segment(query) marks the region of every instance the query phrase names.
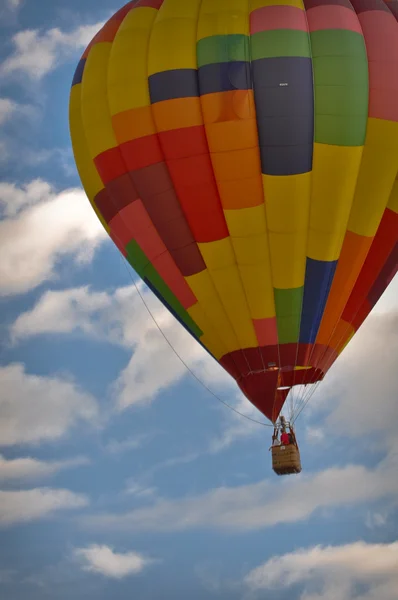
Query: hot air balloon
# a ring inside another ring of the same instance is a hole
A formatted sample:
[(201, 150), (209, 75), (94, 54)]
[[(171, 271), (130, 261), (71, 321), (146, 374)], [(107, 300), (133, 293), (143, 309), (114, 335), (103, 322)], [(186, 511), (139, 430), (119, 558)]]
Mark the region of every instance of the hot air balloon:
[(70, 100), (70, 129), (77, 167), (88, 198), (110, 237), (137, 273), (173, 315), (234, 379), (247, 398), (275, 425), (292, 388), (320, 382), (366, 318), (397, 272), (398, 254), (398, 0), (135, 0), (125, 5), (101, 29), (82, 56), (74, 76)]

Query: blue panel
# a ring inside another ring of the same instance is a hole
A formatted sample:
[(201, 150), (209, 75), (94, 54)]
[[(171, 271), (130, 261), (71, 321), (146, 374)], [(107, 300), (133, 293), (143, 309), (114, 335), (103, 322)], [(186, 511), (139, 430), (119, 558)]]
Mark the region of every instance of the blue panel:
[(315, 260), (307, 258), (303, 305), (300, 330), (300, 343), (309, 344), (314, 343), (316, 339), (336, 269), (338, 261), (327, 262)]
[(80, 60), (77, 66), (72, 83), (72, 87), (75, 85), (80, 84), (82, 81), (84, 70), (86, 63), (86, 58)]
[(241, 61), (232, 61), (225, 63), (216, 63), (203, 66), (199, 68), (199, 76), (200, 94), (203, 95), (214, 93), (238, 90), (244, 90), (251, 89), (252, 85), (250, 70), (250, 63)]
[(195, 97), (199, 96), (198, 83), (198, 73), (196, 69), (177, 69), (162, 72), (150, 76), (149, 81), (150, 95), (152, 104), (163, 101), (173, 99), (189, 97)]
[(314, 97), (312, 63), (310, 58), (302, 57), (282, 57), (255, 60), (252, 64), (253, 72), (254, 95), (256, 106), (260, 149), (263, 174), (274, 175), (290, 175), (308, 172), (312, 170), (314, 131)]

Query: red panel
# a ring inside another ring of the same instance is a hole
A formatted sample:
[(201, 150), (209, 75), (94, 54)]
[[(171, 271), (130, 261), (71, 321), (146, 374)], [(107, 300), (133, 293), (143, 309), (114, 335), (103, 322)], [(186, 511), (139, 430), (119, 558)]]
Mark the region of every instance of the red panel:
[(177, 159), (190, 157), (202, 154), (208, 155), (208, 145), (204, 125), (177, 129), (161, 132), (158, 135), (165, 157), (168, 161)]
[(157, 163), (163, 162), (163, 156), (158, 139), (156, 134), (141, 138), (135, 139), (120, 145), (121, 153), (127, 166), (127, 171), (136, 171)]
[(167, 251), (153, 260), (153, 265), (159, 274), (169, 286), (172, 291), (182, 305), (186, 310), (198, 303), (197, 299), (181, 274), (172, 257)]
[(398, 214), (389, 209), (386, 209), (376, 235), (374, 239), (360, 274), (343, 313), (342, 318), (348, 322), (357, 322), (356, 313), (359, 307), (370, 291), (374, 283), (392, 251), (398, 238)]
[(306, 11), (306, 13), (310, 30), (312, 32), (320, 30), (341, 29), (357, 32), (362, 35), (362, 29), (357, 16), (351, 9), (341, 6), (324, 4), (326, 5), (318, 6)]
[(365, 40), (370, 68), (369, 72), (370, 76), (369, 85), (370, 92), (369, 103), (369, 117), (398, 121), (398, 113), (397, 106), (390, 100), (394, 96), (397, 88), (398, 74), (398, 25), (394, 16), (387, 10), (375, 10), (360, 13), (359, 18), (362, 27)]
[(274, 345), (278, 343), (278, 338), (276, 317), (270, 318), (253, 320), (253, 324), (259, 345), (260, 346)]
[(124, 162), (119, 147), (114, 147), (98, 155), (94, 160), (95, 165), (104, 185), (126, 173), (126, 166)]
[[(275, 417), (276, 399), (276, 389), (278, 385), (278, 371), (268, 371), (270, 372), (256, 373), (252, 374), (242, 379), (238, 382), (242, 391), (254, 406), (264, 414), (269, 420), (274, 421)], [(278, 406), (278, 410), (280, 410), (280, 406)]]
[(291, 6), (274, 6), (264, 6), (253, 11), (250, 16), (250, 29), (251, 35), (265, 31), (283, 29), (290, 29), (308, 32), (305, 12), (299, 8)]

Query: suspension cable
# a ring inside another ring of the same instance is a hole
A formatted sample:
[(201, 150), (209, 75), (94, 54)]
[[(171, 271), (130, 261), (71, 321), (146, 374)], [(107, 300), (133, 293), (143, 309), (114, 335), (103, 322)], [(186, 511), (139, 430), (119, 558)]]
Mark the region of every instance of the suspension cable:
[(157, 321), (154, 315), (140, 291), (127, 264), (127, 260), (118, 252), (119, 257), (121, 258), (125, 268), (140, 298), (146, 309), (160, 333), (171, 349), (186, 369), (197, 382), (211, 395), (218, 401), (235, 413), (249, 421), (265, 427), (273, 427), (273, 425), (258, 420), (250, 417), (242, 413), (223, 400), (204, 383), (193, 371), (177, 351), (167, 337)]

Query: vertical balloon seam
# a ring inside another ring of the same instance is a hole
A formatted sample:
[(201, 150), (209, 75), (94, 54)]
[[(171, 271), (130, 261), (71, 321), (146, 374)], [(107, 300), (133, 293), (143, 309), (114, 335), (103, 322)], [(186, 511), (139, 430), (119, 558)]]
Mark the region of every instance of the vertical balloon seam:
[[(240, 23), (239, 14), (233, 23), (232, 31), (223, 29), (223, 34), (211, 35), (211, 29), (205, 27), (204, 18), (206, 3), (202, 2), (198, 22), (197, 45), (199, 72), (199, 87), (201, 104), (205, 127), (205, 131), (215, 180), (229, 235), (229, 239), (234, 257), (234, 263), (246, 303), (248, 315), (256, 337), (256, 345), (249, 344), (256, 349), (261, 362), (256, 366), (252, 361), (253, 353), (247, 359), (250, 372), (258, 370), (266, 370), (260, 347), (261, 343), (255, 325), (253, 312), (242, 270), (243, 266), (238, 259), (236, 244), (240, 238), (233, 238), (231, 227), (233, 223), (235, 230), (244, 226), (236, 222), (236, 213), (243, 217), (242, 210), (249, 210), (258, 206), (264, 207), (264, 197), (261, 189), (261, 198), (262, 204), (253, 204), (253, 198), (247, 208), (250, 198), (245, 198), (245, 203), (240, 202), (239, 206), (229, 207), (229, 199), (223, 186), (219, 171), (217, 177), (217, 155), (224, 158), (228, 152), (244, 152), (258, 148), (258, 139), (255, 147), (240, 146), (235, 138), (229, 151), (227, 141), (216, 134), (216, 127), (222, 125), (225, 136), (227, 137), (227, 126), (233, 127), (237, 122), (243, 125), (245, 119), (242, 115), (234, 113), (234, 119), (230, 114), (235, 108), (232, 102), (237, 101), (239, 90), (250, 90), (250, 77), (248, 67), (250, 60), (246, 52), (248, 45), (248, 36), (243, 32), (247, 30), (248, 20), (248, 0), (242, 0), (242, 14), (246, 15), (244, 19), (245, 23)], [(211, 119), (210, 106), (212, 96), (217, 94), (220, 100), (225, 99), (224, 111), (232, 111), (214, 124)], [(243, 41), (243, 57), (241, 48), (237, 47), (237, 42)], [(223, 13), (226, 25), (229, 13)], [(222, 20), (217, 19), (218, 28)], [(265, 219), (265, 209), (263, 213)]]
[[(150, 74), (150, 79), (152, 76), (152, 107), (156, 106), (155, 100), (159, 101), (161, 97), (159, 99), (159, 92), (155, 86), (157, 77), (161, 74), (164, 79), (163, 73), (167, 73), (167, 71), (162, 73), (152, 73), (153, 69), (151, 67)], [(208, 272), (217, 294), (224, 311), (226, 317), (230, 323), (231, 330), (235, 330), (234, 323), (231, 321), (227, 311), (225, 311), (225, 306), (219, 294), (212, 275), (211, 269), (208, 269)], [(171, 176), (174, 182), (174, 186), (176, 186), (176, 176), (178, 179), (178, 173), (174, 172)], [(241, 343), (239, 350), (247, 361), (244, 350)], [(168, 87), (168, 95), (173, 96), (172, 87)], [(170, 70), (167, 76), (170, 77), (177, 71)], [(228, 233), (225, 222), (224, 215), (223, 217), (223, 221), (225, 229), (225, 233)], [(203, 256), (202, 247), (199, 246), (200, 242), (197, 242), (199, 250)], [(195, 70), (195, 80), (197, 85), (197, 67)], [(221, 206), (219, 202), (219, 198), (217, 197), (221, 213), (222, 215)], [(164, 144), (160, 143), (163, 147), (163, 154), (165, 151)], [(201, 118), (202, 126), (203, 124), (203, 114)], [(156, 115), (154, 115), (155, 125), (156, 123)], [(232, 354), (231, 358), (234, 362), (234, 357)], [(208, 155), (208, 146), (206, 149)], [(193, 94), (193, 90), (189, 93)], [(213, 180), (214, 178), (213, 172), (212, 174)], [(207, 261), (205, 257), (205, 265)], [(199, 99), (199, 94), (196, 95)], [(181, 203), (181, 198), (179, 194), (180, 201)], [(198, 11), (199, 9), (199, 3), (198, 5)]]
[[(245, 152), (254, 148), (239, 145), (234, 137), (232, 144), (228, 139), (228, 124), (231, 134), (233, 125), (239, 123), (243, 126), (245, 118), (234, 112), (235, 119), (231, 118), (231, 114), (234, 110), (234, 100), (237, 101), (239, 93), (250, 89), (248, 78), (250, 60), (246, 55), (248, 37), (244, 32), (247, 28), (248, 0), (242, 0), (242, 11), (246, 23), (242, 23), (238, 13), (230, 32), (227, 22), (229, 12), (222, 13), (225, 24), (222, 34), (211, 31), (211, 27), (206, 27), (204, 16), (210, 14), (205, 12), (206, 2), (202, 1), (198, 20), (197, 47), (200, 99), (208, 148), (216, 185), (228, 232), (229, 243), (232, 250), (237, 277), (241, 287), (251, 327), (255, 335), (256, 345), (252, 343), (246, 346), (257, 348), (262, 370), (266, 370), (261, 354), (259, 336), (255, 326), (253, 310), (248, 295), (247, 282), (244, 278), (242, 270), (243, 266), (238, 259), (237, 238), (232, 236), (232, 223), (236, 231), (240, 227), (233, 212), (243, 217), (242, 210), (246, 209), (246, 205), (230, 207), (226, 197), (225, 183), (220, 178), (221, 164), (218, 159), (234, 151)], [(216, 121), (211, 120), (212, 99), (225, 100), (224, 113), (229, 109), (229, 114)], [(255, 367), (248, 358), (248, 368), (253, 371)], [(243, 54), (238, 45), (243, 40)], [(221, 22), (221, 13), (217, 23), (219, 29)], [(223, 128), (223, 132), (217, 132), (217, 126)], [(250, 207), (257, 207), (251, 200)], [(237, 184), (245, 179), (236, 179)], [(224, 132), (224, 139), (220, 138)], [(254, 149), (259, 148), (257, 143)], [(228, 151), (228, 145), (232, 147)]]
[[(331, 321), (327, 329), (321, 327), (318, 336), (321, 344), (326, 343), (327, 348), (319, 355), (318, 364), (324, 369), (329, 368), (330, 361), (336, 358), (336, 348), (339, 340), (337, 331), (339, 320), (353, 288), (360, 274), (376, 232), (382, 217), (382, 212), (387, 204), (393, 182), (391, 173), (384, 171), (384, 191), (373, 196), (368, 201), (368, 205), (373, 207), (373, 220), (366, 224), (360, 216), (359, 206), (372, 188), (372, 181), (368, 181), (370, 175), (375, 169), (374, 165), (365, 165), (362, 161), (360, 177), (358, 182), (346, 236), (344, 241), (341, 258), (325, 312), (325, 323), (333, 311), (331, 303), (338, 293), (341, 306), (333, 325)], [(396, 172), (396, 147), (398, 130), (394, 121), (385, 118), (386, 104), (379, 103), (379, 114), (373, 114), (374, 108), (374, 101), (381, 86), (374, 83), (375, 71), (370, 68), (370, 97), (367, 144), (365, 144), (365, 151), (372, 152), (370, 145), (376, 136), (383, 136), (383, 141), (388, 139), (388, 133), (390, 129), (390, 143), (395, 142), (395, 162), (392, 166), (394, 179)], [(375, 20), (386, 19), (386, 12), (392, 16), (385, 4), (380, 0), (376, 0), (376, 6), (373, 10), (369, 30), (369, 7), (361, 0), (353, 1), (364, 32), (368, 53), (372, 54), (376, 50), (377, 38), (372, 37), (374, 30)], [(394, 18), (394, 27), (396, 31), (392, 31), (392, 23), (389, 19), (390, 31), (385, 31), (391, 41), (391, 46), (393, 50), (395, 41), (395, 55), (398, 56), (396, 37), (398, 30)], [(352, 259), (352, 244), (358, 237), (362, 247), (362, 252), (357, 242), (354, 248), (354, 255), (357, 259), (357, 265)], [(348, 282), (343, 269), (347, 270), (348, 265), (353, 265)], [(341, 285), (342, 276), (345, 283), (345, 295), (342, 294)], [(373, 148), (373, 157), (380, 151)], [(362, 189), (365, 181), (367, 185), (367, 190)], [(380, 170), (377, 180), (380, 185)], [(394, 80), (393, 71), (390, 78)]]
[[(296, 58), (298, 66), (302, 60), (296, 56), (305, 55), (309, 59), (308, 36), (301, 3), (289, 3), (279, 6), (269, 6), (265, 3), (251, 11), (251, 43), (253, 63), (253, 84), (258, 117), (257, 122), (259, 134), (261, 141), (263, 181), (268, 170), (274, 178), (273, 185), (284, 185), (283, 175), (288, 175), (294, 164), (294, 156), (285, 158), (288, 152), (301, 147), (292, 145), (296, 140), (286, 137), (297, 129), (291, 124), (290, 131), (284, 131), (283, 123), (279, 123), (279, 128), (273, 132), (271, 127), (272, 123), (267, 111), (274, 110), (277, 121), (279, 108), (276, 104), (280, 98), (273, 90), (285, 86), (286, 92), (289, 92), (288, 85), (295, 82), (289, 71), (289, 66)], [(274, 292), (277, 309), (279, 366), (289, 365), (290, 369), (296, 362), (298, 335), (291, 339), (283, 339), (281, 332), (281, 296), (282, 290), (278, 290), (277, 280), (286, 265), (275, 271), (275, 252), (272, 241), (272, 226), (267, 219), (268, 235), (273, 253), (272, 275)], [(272, 215), (271, 211), (277, 197), (271, 190), (268, 194), (264, 183), (267, 207), (267, 217)], [(270, 80), (262, 92), (261, 85), (275, 67), (275, 78)], [(304, 167), (298, 164), (297, 172), (311, 171), (311, 160)], [(301, 314), (302, 293), (297, 299), (297, 322)], [(301, 292), (304, 284), (304, 251), (300, 262), (302, 262)], [(287, 73), (282, 83), (279, 79), (281, 67)], [(309, 96), (313, 97), (312, 74), (309, 80), (311, 92)], [(313, 112), (309, 101), (309, 113), (307, 119), (313, 117)], [(273, 220), (278, 229), (278, 223), (274, 221), (277, 214), (273, 208)], [(288, 191), (279, 200), (285, 203)], [(312, 148), (313, 138), (308, 142), (308, 149)], [(302, 38), (303, 34), (307, 41), (306, 49)], [(305, 236), (308, 230), (304, 223), (303, 231)], [(291, 114), (285, 112), (285, 118), (291, 118)], [(282, 151), (277, 163), (278, 149)], [(272, 411), (274, 413), (276, 394)], [(308, 185), (307, 187), (307, 205), (308, 203)], [(286, 357), (286, 349), (290, 350)], [(280, 139), (281, 133), (285, 139)], [(290, 18), (285, 21), (287, 14)]]
[[(188, 319), (188, 321), (187, 322), (187, 318), (183, 318), (184, 324), (189, 327), (188, 328), (192, 330), (192, 325), (193, 327), (194, 323)], [(139, 264), (138, 266), (135, 260), (133, 265), (132, 265), (136, 270), (138, 269), (139, 274), (140, 272)], [(123, 10), (129, 7), (131, 7), (131, 2), (130, 4), (125, 6)], [(129, 262), (131, 262), (132, 258), (130, 254), (129, 258)], [(150, 264), (150, 260), (149, 262), (147, 258), (146, 260), (146, 264)], [(107, 202), (109, 202), (109, 198), (106, 198)], [(112, 197), (111, 195), (112, 201), (114, 204), (114, 201)], [(108, 27), (110, 27), (109, 22), (108, 23)], [(118, 145), (116, 145), (116, 150), (118, 147)], [(142, 254), (141, 252), (142, 256), (144, 256), (143, 252)], [(115, 16), (113, 19), (114, 20), (115, 20)], [(98, 38), (97, 36), (97, 40), (98, 42)], [(111, 40), (107, 40), (108, 42)], [(92, 46), (93, 47), (95, 44), (92, 45)], [(124, 167), (124, 171), (126, 170)], [(130, 182), (130, 186), (131, 188), (131, 184)], [(89, 53), (87, 54), (90, 54), (90, 50)], [(149, 4), (149, 2), (146, 3)], [(120, 22), (119, 26), (121, 24)], [(98, 158), (97, 156), (97, 158), (96, 161)], [(112, 21), (112, 19), (110, 20)], [(165, 301), (164, 303), (166, 303)], [(134, 6), (133, 7), (134, 9)], [(120, 198), (119, 199), (120, 201)], [(170, 309), (170, 306), (169, 307)]]
[[(212, 354), (211, 350), (204, 345), (201, 340), (202, 332), (201, 328), (195, 332), (184, 323), (184, 319), (181, 319), (181, 311), (176, 312), (164, 296), (159, 289), (159, 285), (156, 285), (154, 281), (149, 278), (144, 276), (144, 280), (152, 291), (158, 298), (169, 310), (174, 316), (194, 337), (210, 354)], [(152, 269), (153, 267), (156, 272), (156, 261), (162, 256), (158, 255), (150, 260)], [(167, 255), (174, 264), (174, 258), (170, 255), (168, 250), (166, 246), (165, 247), (167, 251)], [(186, 309), (188, 315), (192, 318), (192, 315), (189, 314), (190, 309), (189, 307), (182, 307)], [(112, 52), (110, 59), (109, 69), (111, 69), (112, 65)], [(116, 47), (117, 41), (115, 37), (114, 47), (113, 48), (116, 53)], [(135, 8), (143, 8), (143, 4), (142, 2)], [(133, 173), (130, 168), (130, 176), (134, 178), (134, 172)], [(148, 220), (152, 223), (151, 215), (148, 214)], [(191, 297), (195, 298), (196, 304), (190, 308), (192, 308), (198, 304), (196, 299), (194, 295)], [(180, 275), (182, 280), (184, 280), (181, 271), (179, 270)], [(162, 2), (156, 2), (156, 5), (160, 5)], [(139, 148), (134, 148), (135, 151), (138, 152)], [(139, 171), (135, 171), (137, 177)], [(129, 159), (129, 156), (127, 154), (126, 159)], [(157, 166), (163, 163), (156, 163)], [(175, 268), (178, 269), (178, 267), (176, 264)], [(127, 167), (127, 171), (129, 171), (129, 167)], [(166, 254), (165, 250), (162, 254)], [(145, 3), (148, 4), (155, 4), (153, 3)], [(107, 77), (109, 78), (110, 71)], [(161, 276), (158, 272), (158, 274), (161, 279)], [(218, 343), (215, 345), (218, 346)], [(150, 7), (153, 8), (154, 6)], [(178, 299), (178, 292), (177, 297)]]
[[(367, 120), (367, 111), (363, 110), (363, 124), (354, 129), (355, 119), (362, 118), (358, 111), (358, 93), (364, 96), (366, 103), (368, 93), (366, 51), (361, 28), (354, 10), (349, 2), (324, 4), (316, 1), (306, 1), (306, 11), (313, 50), (315, 105), (315, 132), (313, 182), (309, 231), (304, 305), (300, 343), (309, 344), (306, 364), (311, 364), (316, 354), (316, 336), (320, 326), (340, 255), (342, 242), (347, 226), (363, 149)], [(358, 70), (358, 61), (362, 61), (363, 76), (356, 89), (344, 74), (348, 64), (352, 75)], [(340, 60), (341, 68), (337, 78), (335, 60)], [(341, 183), (341, 169), (346, 171), (344, 188)], [(337, 210), (340, 210), (340, 220), (336, 221)], [(308, 381), (305, 375), (304, 384)]]

